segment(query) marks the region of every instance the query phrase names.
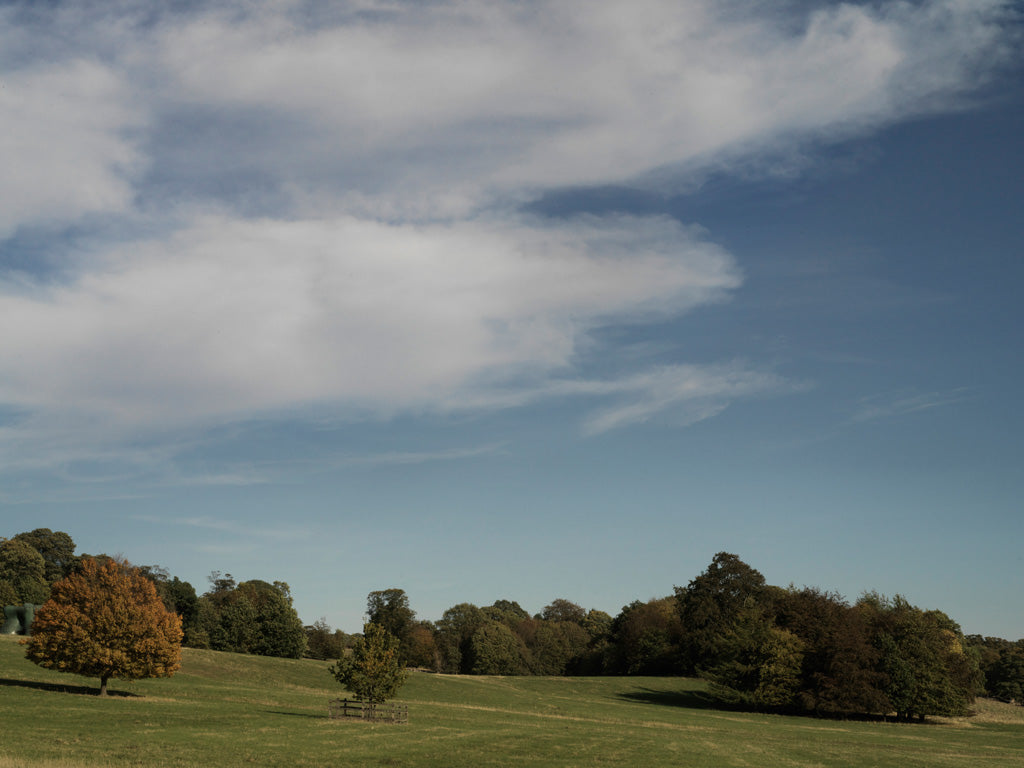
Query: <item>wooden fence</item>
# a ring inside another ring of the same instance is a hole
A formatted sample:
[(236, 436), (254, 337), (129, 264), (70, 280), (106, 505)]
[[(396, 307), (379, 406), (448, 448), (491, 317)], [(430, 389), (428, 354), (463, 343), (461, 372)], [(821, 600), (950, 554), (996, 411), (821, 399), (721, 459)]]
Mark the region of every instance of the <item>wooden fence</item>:
[(397, 723), (408, 723), (408, 705), (391, 702), (376, 703), (355, 699), (336, 699), (329, 702), (329, 715), (331, 719), (346, 718), (357, 718), (365, 720), (382, 721)]

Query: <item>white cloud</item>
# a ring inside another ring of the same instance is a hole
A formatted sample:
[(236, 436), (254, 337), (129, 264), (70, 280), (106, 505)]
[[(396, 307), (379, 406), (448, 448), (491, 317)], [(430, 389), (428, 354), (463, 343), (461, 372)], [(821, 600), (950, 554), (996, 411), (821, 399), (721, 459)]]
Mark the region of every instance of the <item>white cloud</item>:
[[(0, 41), (11, 50), (0, 96), (5, 133), (0, 150), (5, 169), (0, 235), (26, 223), (65, 221), (92, 212), (124, 212), (134, 195), (187, 201), (255, 194), (254, 184), (279, 192), (272, 200), (317, 217), (339, 211), (395, 217), (457, 216), (545, 188), (632, 180), (659, 168), (698, 168), (730, 158), (733, 163), (806, 140), (838, 138), (925, 111), (952, 107), (1012, 54), (1005, 19), (1007, 4), (996, 0), (935, 0), (918, 4), (827, 5), (799, 21), (783, 6), (716, 2), (557, 0), (529, 4), (469, 0), (425, 3), (362, 2), (339, 5), (328, 22), (311, 27), (301, 2), (238, 2), (178, 13), (155, 14), (149, 3), (122, 2), (104, 10), (70, 1), (19, 29), (19, 16), (10, 10)], [(149, 186), (137, 176), (141, 167), (150, 167)]]
[(144, 163), (129, 137), (130, 131), (139, 127), (141, 116), (127, 103), (130, 95), (121, 74), (93, 61), (77, 60), (61, 64), (0, 74), (0, 169), (0, 239), (11, 235), (19, 226), (67, 223), (89, 213), (125, 212), (130, 208), (134, 195), (132, 181)]
[[(529, 4), (472, 0), (465, 2), (344, 4), (333, 22), (310, 27), (297, 2), (246, 2), (154, 16), (151, 4), (124, 2), (103, 11), (72, 2), (40, 15), (45, 19), (21, 31), (13, 11), (0, 42), (19, 54), (3, 72), (0, 111), (6, 129), (0, 152), (6, 172), (0, 187), (9, 203), (0, 215), (0, 236), (24, 224), (67, 221), (88, 213), (126, 211), (135, 194), (184, 202), (228, 196), (252, 197), (255, 184), (277, 191), (272, 202), (316, 217), (338, 212), (408, 218), (460, 215), (497, 202), (510, 202), (543, 188), (634, 180), (659, 168), (693, 169), (722, 162), (755, 162), (763, 151), (789, 148), (798, 141), (838, 138), (926, 111), (953, 107), (1009, 56), (1003, 2), (947, 0), (872, 6), (828, 5), (798, 24), (788, 15), (753, 4), (706, 2), (559, 0)], [(148, 187), (137, 174), (150, 167)]]
[[(117, 448), (142, 432), (197, 427), (317, 406), (370, 413), (503, 407), (558, 395), (605, 398), (584, 428), (594, 433), (664, 417), (683, 424), (717, 412), (731, 399), (779, 388), (779, 379), (751, 368), (674, 366), (594, 382), (579, 372), (580, 354), (602, 326), (673, 316), (727, 296), (741, 281), (732, 257), (695, 231), (658, 217), (583, 218), (546, 224), (515, 215), (516, 206), (548, 188), (648, 179), (661, 168), (677, 174), (883, 125), (923, 111), (954, 107), (1006, 57), (1001, 2), (952, 0), (878, 6), (829, 5), (798, 23), (766, 3), (558, 0), (547, 2), (359, 2), (332, 6), (314, 26), (309, 5), (296, 2), (233, 2), (174, 13), (127, 0), (104, 8), (72, 1), (32, 12), (2, 12), (0, 89), (1, 239), (26, 226), (60, 229), (101, 214), (109, 225), (58, 283), (0, 276), (0, 327), (19, 331), (0, 334), (0, 404), (20, 414), (0, 429), (0, 452), (15, 462), (58, 461)], [(140, 460), (160, 463), (160, 448)]]
[(556, 223), (478, 221), (449, 225), (392, 225), (346, 217), (328, 221), (278, 222), (211, 217), (170, 240), (132, 244), (99, 259), (75, 282), (24, 293), (19, 285), (2, 286), (0, 324), (23, 331), (0, 337), (0, 400), (29, 408), (59, 411), (66, 403), (115, 423), (179, 424), (318, 403), (348, 403), (386, 412), (402, 408), (435, 408), (458, 398), (478, 381), (505, 382), (514, 377), (570, 370), (580, 340), (601, 323), (682, 312), (720, 297), (740, 281), (730, 256), (671, 219), (582, 219)]
[(253, 163), (298, 184), (347, 193), (390, 209), (419, 214), (432, 199), (440, 212), (541, 187), (613, 182), (633, 178), (660, 167), (709, 163), (724, 153), (742, 156), (796, 140), (836, 137), (952, 103), (1006, 56), (1000, 46), (999, 3), (939, 1), (916, 6), (895, 3), (881, 9), (841, 4), (817, 11), (798, 29), (750, 9), (743, 17), (728, 3), (646, 1), (628, 4), (562, 1), (532, 4), (476, 2), (386, 5), (382, 15), (336, 27), (305, 29), (284, 9), (247, 15), (208, 14), (160, 31), (153, 66), (165, 80), (167, 93), (184, 103), (283, 115), (304, 125), (299, 148), (282, 141)]

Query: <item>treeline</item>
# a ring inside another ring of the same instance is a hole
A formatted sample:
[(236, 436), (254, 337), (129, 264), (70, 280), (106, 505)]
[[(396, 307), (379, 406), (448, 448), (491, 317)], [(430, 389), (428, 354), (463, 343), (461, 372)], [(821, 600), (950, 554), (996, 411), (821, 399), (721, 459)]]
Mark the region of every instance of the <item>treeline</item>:
[(1024, 638), (1013, 642), (1000, 638), (971, 635), (966, 638), (968, 645), (979, 656), (979, 665), (983, 675), (986, 695), (1011, 703), (1024, 703)]
[[(851, 604), (839, 595), (814, 588), (768, 586), (761, 574), (734, 555), (720, 552), (702, 573), (667, 597), (629, 603), (615, 616), (558, 598), (532, 616), (515, 601), (503, 599), (483, 607), (468, 603), (453, 605), (435, 622), (418, 620), (403, 589), (393, 587), (368, 594), (367, 619), (397, 637), (402, 658), (408, 665), (445, 673), (501, 675), (698, 675), (708, 679), (719, 697), (750, 707), (831, 715), (896, 715), (901, 718), (963, 714), (977, 694), (1019, 702), (1024, 698), (1024, 642), (963, 635), (957, 623), (939, 610), (921, 610), (900, 597), (889, 598), (870, 592)], [(182, 617), (186, 646), (284, 657), (341, 658), (359, 636), (332, 629), (323, 619), (303, 628), (293, 606), (289, 586), (283, 582), (243, 581), (214, 571), (204, 595), (158, 566), (142, 566), (166, 606)], [(0, 541), (0, 603), (44, 602), (53, 582), (75, 569), (79, 557), (68, 534), (41, 529)]]
[[(307, 645), (306, 632), (294, 608), (288, 583), (277, 581), (272, 583), (256, 580), (237, 583), (230, 574), (211, 573), (209, 590), (200, 596), (190, 583), (170, 574), (162, 566), (134, 566), (153, 583), (166, 608), (181, 616), (185, 646), (251, 654), (297, 658), (303, 657)], [(111, 559), (108, 555), (75, 554), (75, 544), (68, 533), (42, 528), (0, 540), (0, 605), (44, 604), (49, 597), (52, 585), (79, 569), (83, 560), (92, 559), (101, 562)]]
[(782, 588), (766, 585), (764, 577), (733, 554), (719, 553), (705, 571), (669, 597), (629, 604), (615, 617), (559, 599), (532, 617), (515, 602), (502, 600), (484, 608), (465, 603), (449, 608), (429, 633), (429, 625), (416, 621), (402, 589), (371, 593), (366, 614), (397, 637), (407, 662), (449, 673), (521, 675), (699, 675), (709, 680), (719, 697), (748, 707), (841, 716), (894, 714), (901, 719), (964, 714), (976, 695), (985, 691), (978, 650), (966, 641), (958, 625), (941, 611), (924, 611), (901, 599), (868, 594), (852, 605), (837, 595), (812, 588)]
[(308, 645), (305, 629), (295, 610), (289, 585), (281, 581), (267, 582), (260, 580), (236, 582), (231, 574), (211, 573), (208, 592), (198, 596), (191, 584), (169, 576), (166, 570), (157, 566), (142, 566), (140, 570), (153, 581), (166, 607), (182, 616), (183, 644), (189, 647), (289, 658), (302, 658)]
[[(522, 675), (699, 675), (709, 680), (719, 697), (748, 707), (839, 716), (895, 714), (902, 719), (964, 714), (977, 694), (1020, 702), (1024, 691), (1024, 640), (1014, 643), (996, 638), (964, 637), (958, 624), (941, 611), (916, 608), (903, 598), (867, 593), (852, 605), (837, 594), (811, 588), (769, 586), (761, 574), (734, 555), (719, 552), (707, 569), (671, 596), (628, 604), (616, 617), (559, 598), (533, 617), (515, 601), (501, 600), (482, 608), (465, 602), (451, 607), (436, 623), (417, 621), (403, 590), (395, 588), (369, 593), (367, 619), (398, 637), (402, 655), (409, 664), (448, 673)], [(338, 633), (327, 657), (343, 652), (346, 638)], [(314, 632), (327, 639), (329, 628), (321, 624)]]

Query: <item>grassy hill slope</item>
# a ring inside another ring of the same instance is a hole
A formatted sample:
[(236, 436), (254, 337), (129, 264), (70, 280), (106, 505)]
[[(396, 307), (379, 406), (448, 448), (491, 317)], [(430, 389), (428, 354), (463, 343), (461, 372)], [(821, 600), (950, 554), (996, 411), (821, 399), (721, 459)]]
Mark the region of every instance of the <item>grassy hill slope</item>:
[(113, 697), (96, 698), (96, 681), (37, 668), (25, 659), (16, 638), (0, 636), (0, 768), (28, 766), (323, 766), (602, 766), (891, 766), (899, 768), (957, 766), (977, 768), (1024, 764), (1024, 711), (985, 701), (977, 718), (920, 725), (830, 721), (722, 711), (711, 707), (700, 681), (672, 678), (502, 678), (413, 674), (400, 695), (409, 704), (410, 724), (398, 725), (328, 720), (327, 701), (345, 694), (327, 672), (328, 663), (243, 656), (209, 651), (184, 650), (182, 670), (171, 679), (111, 683)]

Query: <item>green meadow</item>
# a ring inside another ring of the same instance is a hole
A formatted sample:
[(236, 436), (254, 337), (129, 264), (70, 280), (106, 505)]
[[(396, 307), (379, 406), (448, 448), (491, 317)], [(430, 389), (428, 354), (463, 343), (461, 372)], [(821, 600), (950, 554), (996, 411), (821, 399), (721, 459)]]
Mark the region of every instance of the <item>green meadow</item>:
[(0, 636), (0, 768), (31, 766), (323, 766), (641, 766), (879, 766), (935, 768), (1024, 765), (1024, 708), (981, 700), (976, 717), (915, 724), (827, 720), (736, 712), (717, 707), (701, 681), (676, 678), (564, 678), (451, 676), (414, 672), (399, 697), (409, 705), (410, 723), (402, 725), (328, 719), (327, 702), (344, 694), (327, 671), (327, 662), (258, 657), (185, 649), (181, 671), (169, 679), (111, 683), (111, 697), (96, 697), (97, 681), (42, 669), (25, 660), (16, 637)]

